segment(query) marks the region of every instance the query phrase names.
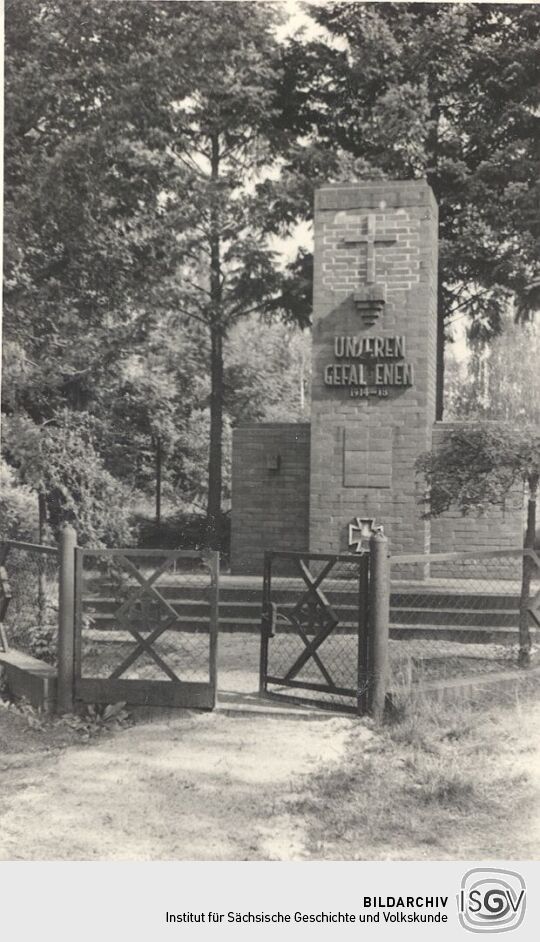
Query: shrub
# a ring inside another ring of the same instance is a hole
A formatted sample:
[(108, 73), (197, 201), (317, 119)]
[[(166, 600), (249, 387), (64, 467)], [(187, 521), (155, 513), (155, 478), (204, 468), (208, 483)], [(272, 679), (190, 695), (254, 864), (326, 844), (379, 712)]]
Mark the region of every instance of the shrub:
[(0, 459), (0, 541), (8, 539), (31, 540), (38, 526), (38, 511), (37, 494), (29, 487), (18, 482), (14, 471), (6, 462)]

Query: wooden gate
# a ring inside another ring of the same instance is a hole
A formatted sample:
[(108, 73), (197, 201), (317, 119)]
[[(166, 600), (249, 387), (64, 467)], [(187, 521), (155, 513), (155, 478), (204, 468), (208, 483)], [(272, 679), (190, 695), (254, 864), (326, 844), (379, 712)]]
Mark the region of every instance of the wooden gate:
[[(359, 713), (367, 711), (368, 599), (369, 553), (351, 556), (284, 552), (266, 552), (263, 591), (260, 672), (260, 693), (264, 696), (291, 702)], [(292, 575), (287, 577), (276, 575), (285, 566)]]
[[(112, 703), (121, 701), (136, 704), (212, 709), (216, 700), (219, 558), (217, 552), (202, 556), (198, 552), (130, 549), (77, 549), (75, 579), (75, 666), (74, 673), (75, 701), (87, 703)], [(185, 597), (186, 586), (190, 589), (190, 598)]]

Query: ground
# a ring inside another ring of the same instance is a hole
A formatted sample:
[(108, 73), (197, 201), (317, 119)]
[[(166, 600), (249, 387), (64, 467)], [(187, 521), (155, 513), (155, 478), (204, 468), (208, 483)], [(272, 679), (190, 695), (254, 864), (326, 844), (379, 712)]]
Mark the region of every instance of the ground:
[(181, 711), (85, 739), (87, 731), (64, 724), (37, 723), (33, 714), (22, 715), (4, 706), (0, 710), (0, 766), (2, 797), (0, 816), (0, 860), (55, 859), (117, 860), (180, 859), (535, 859), (540, 847), (540, 746), (537, 733), (540, 720), (540, 699), (527, 697), (509, 703), (449, 709), (413, 709), (393, 724), (377, 732), (369, 721), (334, 715), (234, 711), (209, 714)]

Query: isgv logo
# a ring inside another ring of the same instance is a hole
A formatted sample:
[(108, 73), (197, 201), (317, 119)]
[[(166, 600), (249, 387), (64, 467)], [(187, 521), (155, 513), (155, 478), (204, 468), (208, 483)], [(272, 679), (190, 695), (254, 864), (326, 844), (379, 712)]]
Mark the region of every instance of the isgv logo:
[(457, 897), (459, 920), (464, 929), (474, 932), (505, 932), (516, 928), (523, 922), (526, 906), (526, 888), (524, 879), (517, 872), (491, 868), (476, 868), (467, 872), (462, 878), (460, 892)]

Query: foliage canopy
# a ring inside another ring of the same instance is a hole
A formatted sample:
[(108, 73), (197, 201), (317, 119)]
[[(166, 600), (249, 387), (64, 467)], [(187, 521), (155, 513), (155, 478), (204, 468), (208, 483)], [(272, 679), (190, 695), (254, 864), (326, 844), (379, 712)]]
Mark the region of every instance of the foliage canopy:
[(513, 489), (522, 484), (527, 486), (530, 497), (535, 497), (540, 473), (540, 432), (534, 428), (505, 426), (494, 423), (471, 423), (455, 428), (449, 433), (441, 447), (418, 458), (417, 468), (425, 477), (428, 487), (428, 515), (438, 516), (454, 506), (465, 514), (478, 512), (490, 505), (502, 505)]

